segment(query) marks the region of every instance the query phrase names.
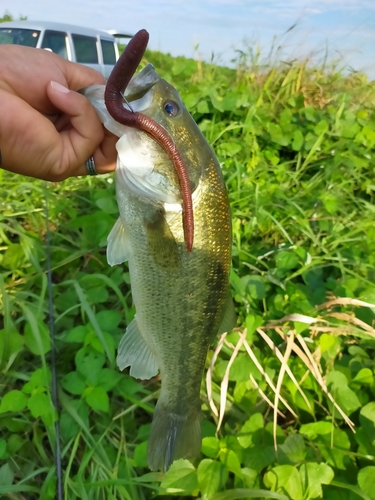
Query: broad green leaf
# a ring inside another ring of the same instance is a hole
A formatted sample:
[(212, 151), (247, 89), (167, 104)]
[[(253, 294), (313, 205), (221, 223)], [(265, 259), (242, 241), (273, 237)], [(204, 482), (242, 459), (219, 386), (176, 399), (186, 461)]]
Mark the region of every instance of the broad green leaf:
[(98, 336), (94, 330), (90, 329), (86, 335), (85, 338), (84, 345), (86, 346), (90, 346), (96, 351), (101, 352), (99, 353), (104, 353), (104, 347), (101, 341)]
[(367, 466), (360, 470), (358, 474), (357, 481), (358, 479), (358, 484), (365, 494), (366, 493), (373, 500), (375, 500), (375, 466)]
[(49, 368), (39, 368), (34, 371), (29, 381), (24, 385), (22, 390), (27, 394), (31, 394), (34, 390), (39, 388), (44, 389), (40, 392), (44, 392), (45, 389), (50, 387), (51, 383), (51, 373)]
[(97, 385), (102, 387), (105, 391), (109, 391), (113, 389), (118, 383), (122, 378), (122, 374), (112, 369), (106, 368), (102, 368), (99, 372), (97, 381)]
[(0, 332), (0, 366), (2, 365), (6, 366), (10, 361), (13, 358), (20, 352), (22, 351), (24, 344), (24, 337), (15, 330), (8, 330), (2, 329)]
[(362, 368), (357, 374), (353, 380), (353, 382), (354, 382), (365, 385), (369, 385), (373, 384), (374, 380), (374, 376), (372, 372), (369, 368)]
[(340, 387), (335, 394), (337, 402), (345, 412), (349, 415), (362, 406), (355, 392), (346, 386), (347, 387)]
[(36, 418), (47, 415), (53, 411), (53, 406), (52, 408), (51, 402), (48, 396), (44, 393), (36, 393), (38, 394), (31, 395), (28, 401), (27, 405), (33, 417)]
[(102, 387), (98, 386), (96, 387), (92, 387), (86, 389), (84, 394), (87, 404), (92, 408), (97, 411), (108, 412), (109, 410), (109, 398), (107, 393)]
[(119, 324), (123, 318), (122, 314), (117, 311), (105, 310), (107, 311), (101, 311), (96, 314), (96, 319), (100, 328), (104, 331), (110, 332), (118, 327)]
[(260, 474), (256, 471), (247, 467), (243, 467), (245, 468), (242, 468), (242, 477), (243, 485), (247, 488), (258, 488), (259, 486), (260, 478)]
[(52, 474), (48, 474), (44, 482), (40, 492), (40, 500), (55, 500), (56, 498), (56, 488), (57, 478), (52, 476)]
[(296, 391), (294, 396), (293, 398), (294, 402), (297, 406), (299, 408), (309, 413), (314, 416), (315, 416), (315, 404), (314, 397), (310, 391), (306, 390), (304, 390), (305, 395), (310, 404), (310, 408), (307, 404), (305, 400), (302, 396), (299, 391)]
[(86, 326), (84, 326), (80, 325), (70, 330), (66, 336), (64, 337), (64, 341), (67, 342), (72, 342), (83, 343), (88, 330)]
[(177, 60), (175, 64), (173, 66), (172, 71), (173, 75), (178, 75), (185, 71), (186, 65), (186, 60)]
[(345, 121), (344, 121), (340, 123), (340, 128), (341, 136), (347, 139), (353, 139), (360, 129), (360, 127), (357, 122)]
[(319, 435), (324, 435), (331, 434), (334, 428), (332, 423), (321, 420), (321, 421), (302, 425), (300, 428), (300, 433), (306, 435), (310, 439), (314, 440)]
[(247, 354), (243, 353), (239, 353), (235, 359), (230, 369), (229, 376), (229, 380), (239, 382), (245, 382), (249, 380), (249, 375), (254, 373), (258, 374), (259, 372), (254, 363)]
[(246, 466), (259, 472), (274, 462), (276, 458), (275, 453), (273, 446), (266, 446), (256, 446), (248, 448), (244, 454), (243, 459)]
[(375, 130), (373, 130), (370, 126), (366, 125), (365, 124), (362, 131), (365, 137), (371, 146), (375, 144)]
[(212, 89), (210, 93), (210, 99), (212, 104), (214, 108), (221, 112), (224, 112), (224, 109), (222, 103), (222, 99), (214, 89)]
[(264, 478), (264, 482), (266, 486), (270, 487), (272, 491), (281, 492), (281, 493), (285, 492), (294, 500), (303, 500), (303, 489), (301, 477), (298, 471), (294, 466), (288, 465), (283, 465), (274, 468), (265, 474)]
[(314, 128), (314, 133), (318, 136), (327, 131), (328, 129), (328, 124), (326, 120), (321, 120)]
[(26, 395), (22, 392), (18, 390), (12, 390), (7, 393), (2, 397), (0, 405), (0, 413), (11, 412), (17, 412), (21, 411), (26, 407), (28, 399)]
[(366, 437), (366, 442), (371, 443), (375, 443), (375, 402), (371, 402), (361, 408), (359, 418), (361, 426), (360, 432), (361, 430)]
[(228, 471), (226, 467), (221, 463), (210, 459), (205, 459), (200, 462), (197, 471), (198, 481), (200, 490), (202, 495), (206, 495), (209, 499), (215, 493), (224, 487), (227, 481), (228, 477)]
[(209, 500), (236, 500), (252, 498), (259, 499), (269, 499), (267, 498), (278, 500), (288, 500), (287, 496), (265, 490), (257, 489), (242, 489), (238, 488), (218, 493), (211, 497)]
[(202, 419), (204, 420), (201, 423), (202, 433), (202, 437), (203, 439), (207, 437), (215, 437), (216, 433), (216, 425), (211, 421), (206, 419)]
[(304, 139), (302, 132), (298, 129), (294, 131), (293, 135), (292, 144), (291, 143), (293, 151), (300, 151), (303, 145)]
[(371, 421), (375, 426), (375, 402), (371, 402), (364, 406), (363, 406), (360, 412), (360, 414), (361, 416), (369, 421)]
[[(80, 430), (87, 429), (89, 428), (89, 408), (87, 404), (84, 400), (75, 400), (71, 399), (69, 403), (70, 407), (73, 411), (77, 418), (78, 419), (74, 419), (73, 416), (64, 409), (61, 413), (60, 418), (60, 427), (63, 437), (67, 440), (72, 438), (79, 434)], [(80, 423), (82, 424), (82, 428), (80, 427)]]
[(324, 192), (320, 197), (321, 201), (323, 202), (324, 206), (329, 214), (335, 215), (338, 212), (339, 208), (339, 201), (337, 197), (327, 192)]
[(337, 371), (333, 370), (328, 375), (326, 380), (327, 386), (332, 386), (330, 390), (334, 390), (339, 389), (343, 387), (347, 387), (348, 381), (345, 375), (341, 371)]
[[(71, 227), (75, 229), (80, 228), (82, 229), (81, 238), (81, 243), (84, 248), (91, 248), (100, 244), (103, 239), (105, 240), (111, 228), (113, 219), (109, 214), (99, 210), (95, 210), (95, 212), (91, 214), (78, 217), (71, 221)], [(103, 286), (96, 297), (99, 303), (106, 297), (107, 299), (108, 294)], [(89, 292), (90, 298), (95, 300), (94, 293)], [(87, 279), (90, 280), (90, 275)], [(90, 303), (93, 303), (90, 299)]]
[(202, 453), (208, 457), (212, 458), (216, 458), (218, 454), (220, 449), (219, 440), (215, 437), (204, 437), (202, 441)]
[(364, 109), (360, 109), (357, 113), (356, 116), (357, 118), (362, 120), (366, 119), (368, 115), (368, 111)]
[(237, 108), (237, 102), (238, 96), (237, 98), (237, 93), (227, 90), (224, 95), (221, 103), (224, 110), (225, 111), (231, 111)]
[(14, 456), (14, 454), (18, 452), (25, 444), (26, 441), (27, 443), (27, 439), (24, 438), (17, 434), (11, 434), (8, 439), (7, 442), (7, 452), (8, 450), (10, 456)]
[(242, 150), (242, 146), (239, 144), (235, 142), (221, 142), (218, 148), (218, 150), (219, 154), (225, 157), (232, 157), (234, 156)]
[[(370, 359), (370, 357), (366, 351), (357, 345), (350, 345), (348, 349), (349, 354), (351, 354), (354, 358), (354, 356), (358, 356), (361, 358)], [(361, 296), (361, 299), (367, 301), (368, 301), (367, 297), (365, 297)]]
[(237, 475), (237, 476), (242, 477), (241, 466), (240, 460), (239, 459), (234, 451), (230, 449), (224, 448), (222, 448), (219, 453), (219, 457), (221, 462), (225, 465), (230, 472), (232, 472)]
[(0, 467), (0, 485), (6, 486), (7, 485), (11, 485), (13, 482), (14, 477), (14, 473), (10, 467), (7, 463)]
[(263, 320), (261, 316), (250, 314), (246, 316), (246, 321), (247, 335), (250, 336), (263, 324)]
[(70, 393), (75, 395), (79, 395), (83, 393), (86, 387), (85, 380), (79, 372), (75, 371), (67, 374), (63, 377), (61, 383), (63, 388)]
[(251, 276), (246, 276), (240, 279), (243, 283), (245, 290), (250, 296), (252, 298), (257, 300), (261, 300), (265, 298), (266, 294), (265, 283), (263, 276), (253, 275), (249, 275)]
[(306, 450), (305, 443), (303, 437), (299, 434), (290, 434), (285, 440), (285, 442), (279, 447), (285, 454), (291, 462), (297, 463), (301, 462), (305, 459), (306, 455)]
[(118, 208), (116, 203), (114, 199), (109, 197), (105, 197), (101, 198), (96, 201), (96, 205), (104, 212), (108, 214), (117, 214), (118, 212)]
[(329, 334), (324, 333), (320, 336), (319, 341), (320, 347), (322, 354), (327, 351), (334, 347), (336, 343), (336, 339), (333, 335), (329, 335)]
[(51, 344), (50, 333), (46, 325), (41, 322), (37, 322), (35, 330), (28, 322), (25, 326), (25, 346), (29, 349), (31, 353), (42, 356), (49, 352), (51, 348)]
[(300, 321), (293, 321), (293, 325), (297, 336), (303, 332), (308, 330), (308, 324), (305, 323)]
[[(84, 345), (86, 346), (90, 346), (96, 351), (104, 354), (105, 350), (103, 343), (94, 330), (90, 329), (86, 335)], [(114, 358), (115, 349), (113, 336), (107, 332), (102, 332), (103, 337), (107, 348)]]
[(187, 460), (181, 459), (172, 463), (171, 467), (166, 473), (160, 485), (162, 488), (166, 489), (166, 493), (177, 493), (184, 496), (197, 494), (198, 488), (198, 481), (197, 472), (193, 465)]
[(75, 361), (78, 373), (80, 373), (88, 380), (92, 383), (96, 383), (99, 373), (105, 362), (105, 356), (103, 353), (96, 351), (89, 347), (82, 347), (77, 353), (75, 357)]
[(200, 94), (199, 93), (193, 94), (195, 93), (189, 93), (184, 99), (184, 103), (187, 108), (187, 109), (191, 110), (198, 102), (200, 98)]
[(7, 442), (3, 439), (0, 439), (0, 458), (3, 458), (4, 454), (5, 456), (7, 446)]
[(206, 100), (202, 100), (198, 103), (197, 107), (197, 111), (202, 114), (206, 114), (210, 112), (208, 104)]
[(273, 123), (269, 123), (268, 126), (268, 130), (270, 134), (272, 142), (273, 142), (282, 146), (287, 146), (288, 144), (288, 140), (284, 134), (280, 126), (280, 125)]
[(147, 441), (150, 435), (151, 423), (147, 424), (145, 424), (140, 426), (137, 433), (137, 440), (140, 441)]
[(332, 434), (319, 436), (319, 438), (315, 441), (318, 447), (327, 464), (342, 470), (345, 470), (348, 466), (350, 462), (350, 441), (347, 432), (339, 428), (334, 428)]
[(240, 403), (245, 396), (249, 394), (249, 389), (251, 389), (252, 385), (251, 381), (249, 379), (248, 381), (238, 382), (235, 385), (233, 392), (233, 396), (234, 400), (236, 403)]
[(288, 270), (296, 268), (299, 264), (299, 260), (298, 257), (294, 252), (290, 251), (281, 251), (276, 254), (276, 264), (277, 268), (282, 269)]
[(238, 441), (243, 448), (248, 448), (249, 446), (253, 446), (259, 443), (261, 438), (259, 435), (259, 431), (263, 430), (264, 426), (263, 416), (259, 413), (255, 413), (245, 422), (239, 432), (237, 437)]
[(308, 120), (313, 122), (316, 121), (317, 117), (317, 110), (312, 106), (306, 106), (303, 110), (305, 115), (307, 119)]
[(323, 494), (321, 485), (324, 484), (330, 484), (330, 483), (334, 477), (334, 473), (332, 469), (327, 465), (323, 463), (308, 462), (308, 463), (302, 465), (299, 470), (301, 478), (304, 491), (304, 499), (308, 500), (316, 498), (323, 498)]
[(134, 450), (133, 458), (134, 458), (136, 465), (136, 466), (141, 467), (147, 467), (147, 449), (148, 443), (149, 442), (145, 441), (136, 446)]
[(26, 258), (21, 244), (17, 243), (11, 243), (5, 251), (3, 257), (1, 264), (4, 268), (15, 269), (22, 268), (26, 260)]

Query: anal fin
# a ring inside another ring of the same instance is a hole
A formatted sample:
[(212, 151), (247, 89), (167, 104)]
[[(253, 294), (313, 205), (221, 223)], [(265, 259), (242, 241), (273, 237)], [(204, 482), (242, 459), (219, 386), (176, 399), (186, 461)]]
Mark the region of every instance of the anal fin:
[(130, 365), (130, 375), (138, 379), (149, 379), (158, 374), (158, 364), (154, 354), (152, 352), (146, 343), (140, 331), (135, 318), (128, 326), (125, 333), (120, 342), (118, 349), (117, 360), (117, 364), (120, 370), (123, 370)]

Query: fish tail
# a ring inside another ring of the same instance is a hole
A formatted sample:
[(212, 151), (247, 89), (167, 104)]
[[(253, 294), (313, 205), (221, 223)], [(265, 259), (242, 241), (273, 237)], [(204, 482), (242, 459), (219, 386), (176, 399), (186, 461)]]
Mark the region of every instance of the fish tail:
[(159, 470), (166, 472), (169, 468), (174, 460), (181, 458), (191, 457), (192, 458), (198, 456), (200, 451), (202, 438), (201, 436), (200, 413), (198, 412), (186, 415), (180, 415), (169, 412), (166, 408), (156, 406), (148, 446), (148, 466), (153, 471)]

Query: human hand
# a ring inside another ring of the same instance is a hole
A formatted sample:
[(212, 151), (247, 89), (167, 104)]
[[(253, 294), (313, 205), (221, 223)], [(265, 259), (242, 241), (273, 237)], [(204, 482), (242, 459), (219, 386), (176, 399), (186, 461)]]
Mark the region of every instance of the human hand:
[(67, 61), (48, 51), (13, 45), (0, 45), (0, 147), (2, 158), (1, 167), (16, 173), (52, 181), (61, 181), (71, 176), (86, 175), (85, 161), (93, 154), (97, 173), (114, 171), (117, 153), (114, 145), (119, 139), (104, 129), (93, 107), (87, 98), (76, 92), (82, 88), (91, 85), (105, 83), (103, 76), (93, 69)]

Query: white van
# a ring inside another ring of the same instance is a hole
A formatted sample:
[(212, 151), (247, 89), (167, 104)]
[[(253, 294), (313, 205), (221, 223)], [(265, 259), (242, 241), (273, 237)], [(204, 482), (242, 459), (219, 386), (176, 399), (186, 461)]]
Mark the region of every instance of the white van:
[(110, 32), (98, 31), (93, 29), (55, 22), (19, 21), (0, 23), (0, 44), (15, 44), (44, 49), (49, 50), (70, 61), (80, 63), (93, 68), (102, 73), (107, 80), (112, 69), (119, 57), (119, 53), (115, 36), (121, 38), (131, 38), (132, 35), (123, 34)]

